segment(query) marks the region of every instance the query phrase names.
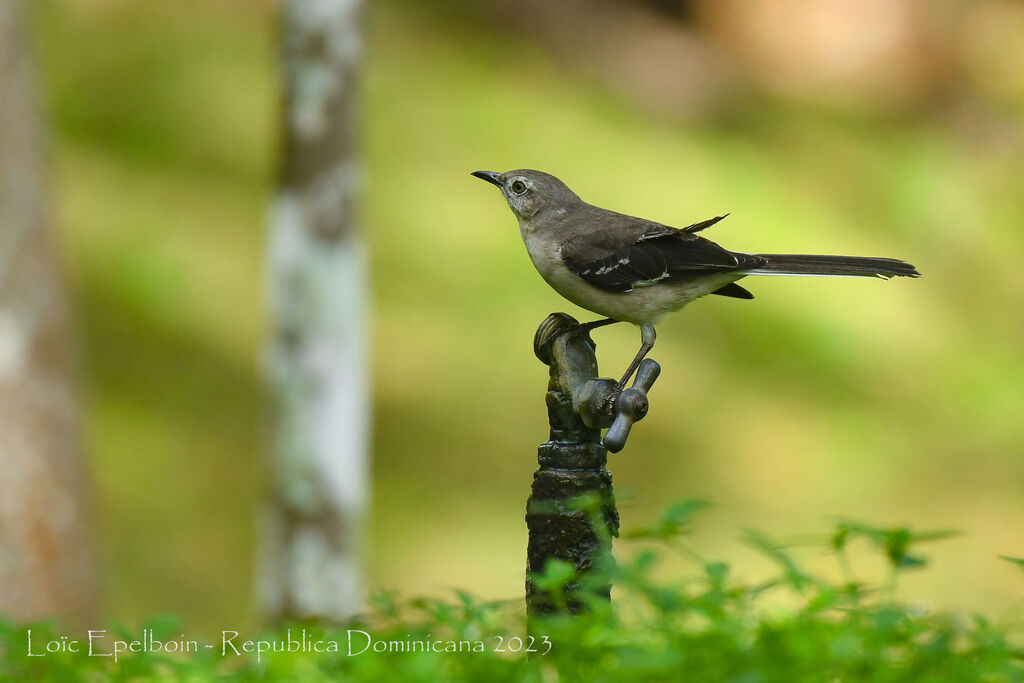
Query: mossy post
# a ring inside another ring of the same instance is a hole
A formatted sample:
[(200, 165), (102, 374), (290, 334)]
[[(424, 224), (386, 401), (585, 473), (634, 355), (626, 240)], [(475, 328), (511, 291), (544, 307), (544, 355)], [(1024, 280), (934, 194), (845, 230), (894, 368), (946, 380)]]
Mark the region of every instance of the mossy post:
[[(610, 600), (613, 538), (618, 534), (619, 520), (612, 489), (612, 475), (606, 468), (608, 450), (616, 452), (623, 447), (633, 422), (643, 418), (647, 411), (646, 393), (661, 370), (654, 360), (646, 360), (638, 372), (636, 385), (622, 392), (611, 379), (599, 378), (594, 344), (589, 335), (589, 328), (565, 313), (553, 313), (538, 328), (534, 342), (535, 353), (550, 369), (546, 399), (550, 428), (549, 440), (538, 447), (538, 464), (526, 513), (528, 532), (526, 599), (529, 617), (555, 613), (575, 614), (587, 610), (594, 600)], [(562, 561), (564, 568), (573, 568), (560, 582), (556, 572), (549, 572), (552, 560)], [(600, 429), (611, 426), (602, 442)]]

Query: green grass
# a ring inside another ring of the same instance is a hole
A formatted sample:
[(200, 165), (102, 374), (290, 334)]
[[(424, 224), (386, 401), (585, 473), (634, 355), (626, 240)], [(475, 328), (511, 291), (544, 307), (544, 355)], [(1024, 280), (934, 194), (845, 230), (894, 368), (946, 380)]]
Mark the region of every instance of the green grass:
[[(987, 612), (1021, 596), (1018, 572), (994, 554), (1020, 555), (1024, 437), (1018, 422), (1024, 384), (1023, 271), (1016, 262), (1024, 246), (1024, 156), (995, 147), (936, 117), (853, 117), (756, 98), (719, 120), (684, 125), (655, 118), (566, 72), (527, 42), (386, 2), (371, 4), (362, 124), (367, 183), (362, 222), (372, 250), (375, 486), (368, 563), (370, 585), (414, 595), (443, 595), (456, 586), (490, 600), (520, 596), (525, 538), (522, 516), (538, 443), (546, 437), (543, 397), (546, 374), (529, 347), (535, 326), (553, 309), (587, 317), (551, 293), (529, 265), (510, 214), (493, 189), (467, 175), (472, 170), (532, 166), (559, 173), (586, 199), (677, 225), (731, 210), (732, 216), (708, 235), (733, 248), (754, 251), (829, 251), (898, 256), (913, 261), (926, 276), (921, 281), (877, 282), (767, 278), (749, 283), (757, 301), (705, 300), (665, 322), (653, 355), (664, 367), (647, 417), (611, 464), (626, 526), (685, 495), (720, 501), (698, 534), (709, 555), (734, 558), (732, 574), (752, 586), (770, 562), (737, 539), (751, 519), (768, 528), (801, 529), (834, 515), (898, 520), (914, 527), (962, 528), (967, 534), (936, 548), (937, 569), (901, 580), (898, 599), (927, 601), (939, 610)], [(260, 374), (264, 337), (263, 222), (272, 182), (276, 72), (270, 2), (47, 1), (36, 4), (38, 49), (51, 122), (53, 212), (77, 310), (87, 444), (97, 491), (106, 617), (134, 625), (159, 612), (178, 614), (189, 632), (252, 626), (252, 568), (266, 426)], [(635, 351), (637, 331), (618, 326), (596, 333), (603, 370), (616, 375)], [(839, 581), (829, 561), (812, 556), (810, 568)], [(657, 572), (682, 572), (681, 561), (667, 556)]]

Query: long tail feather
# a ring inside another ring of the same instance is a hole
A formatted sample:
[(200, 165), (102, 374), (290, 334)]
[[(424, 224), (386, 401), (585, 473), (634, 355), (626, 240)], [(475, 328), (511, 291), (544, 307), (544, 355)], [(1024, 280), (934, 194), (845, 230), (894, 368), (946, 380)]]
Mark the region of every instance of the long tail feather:
[(869, 257), (857, 257), (829, 255), (761, 254), (755, 255), (765, 260), (765, 264), (746, 272), (750, 274), (781, 275), (858, 276), (887, 278), (896, 276), (913, 277), (921, 277), (914, 265), (898, 259)]

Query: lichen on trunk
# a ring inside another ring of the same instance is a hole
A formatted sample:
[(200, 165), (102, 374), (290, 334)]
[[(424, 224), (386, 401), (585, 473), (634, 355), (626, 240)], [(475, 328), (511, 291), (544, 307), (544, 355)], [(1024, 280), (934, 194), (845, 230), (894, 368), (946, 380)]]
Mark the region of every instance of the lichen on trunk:
[(282, 64), (284, 98), (279, 189), (270, 220), (270, 293), (274, 329), (268, 360), (273, 416), (271, 490), (265, 518), (261, 595), (264, 611), (273, 618), (321, 616), (340, 620), (361, 608), (364, 599), (360, 567), (360, 539), (368, 485), (368, 384), (365, 341), (366, 260), (364, 246), (355, 227), (354, 205), (360, 181), (354, 146), (354, 95), (361, 49), (359, 0), (287, 0), (282, 7)]

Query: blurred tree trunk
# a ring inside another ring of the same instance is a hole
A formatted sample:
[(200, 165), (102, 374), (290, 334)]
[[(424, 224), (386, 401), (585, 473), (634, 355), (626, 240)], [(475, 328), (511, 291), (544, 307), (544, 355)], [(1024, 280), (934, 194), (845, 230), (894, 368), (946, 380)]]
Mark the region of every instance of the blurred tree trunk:
[(360, 0), (284, 0), (282, 20), (284, 95), (281, 174), (270, 230), (270, 273), (274, 337), (269, 357), (274, 426), (271, 494), (263, 552), (262, 601), (265, 612), (272, 617), (347, 617), (362, 607), (364, 600), (360, 568), (361, 530), (367, 495), (367, 432), (369, 399), (364, 340), (365, 252), (354, 224), (354, 203), (359, 175), (354, 153), (354, 111), (355, 79), (361, 52)]
[(79, 442), (75, 399), (72, 386), (67, 309), (56, 257), (48, 233), (38, 127), (33, 105), (32, 68), (28, 54), (22, 3), (17, 0), (1, 0), (0, 5), (0, 615), (18, 621), (61, 615), (84, 621), (94, 605), (94, 587), (88, 516), (88, 481)]

